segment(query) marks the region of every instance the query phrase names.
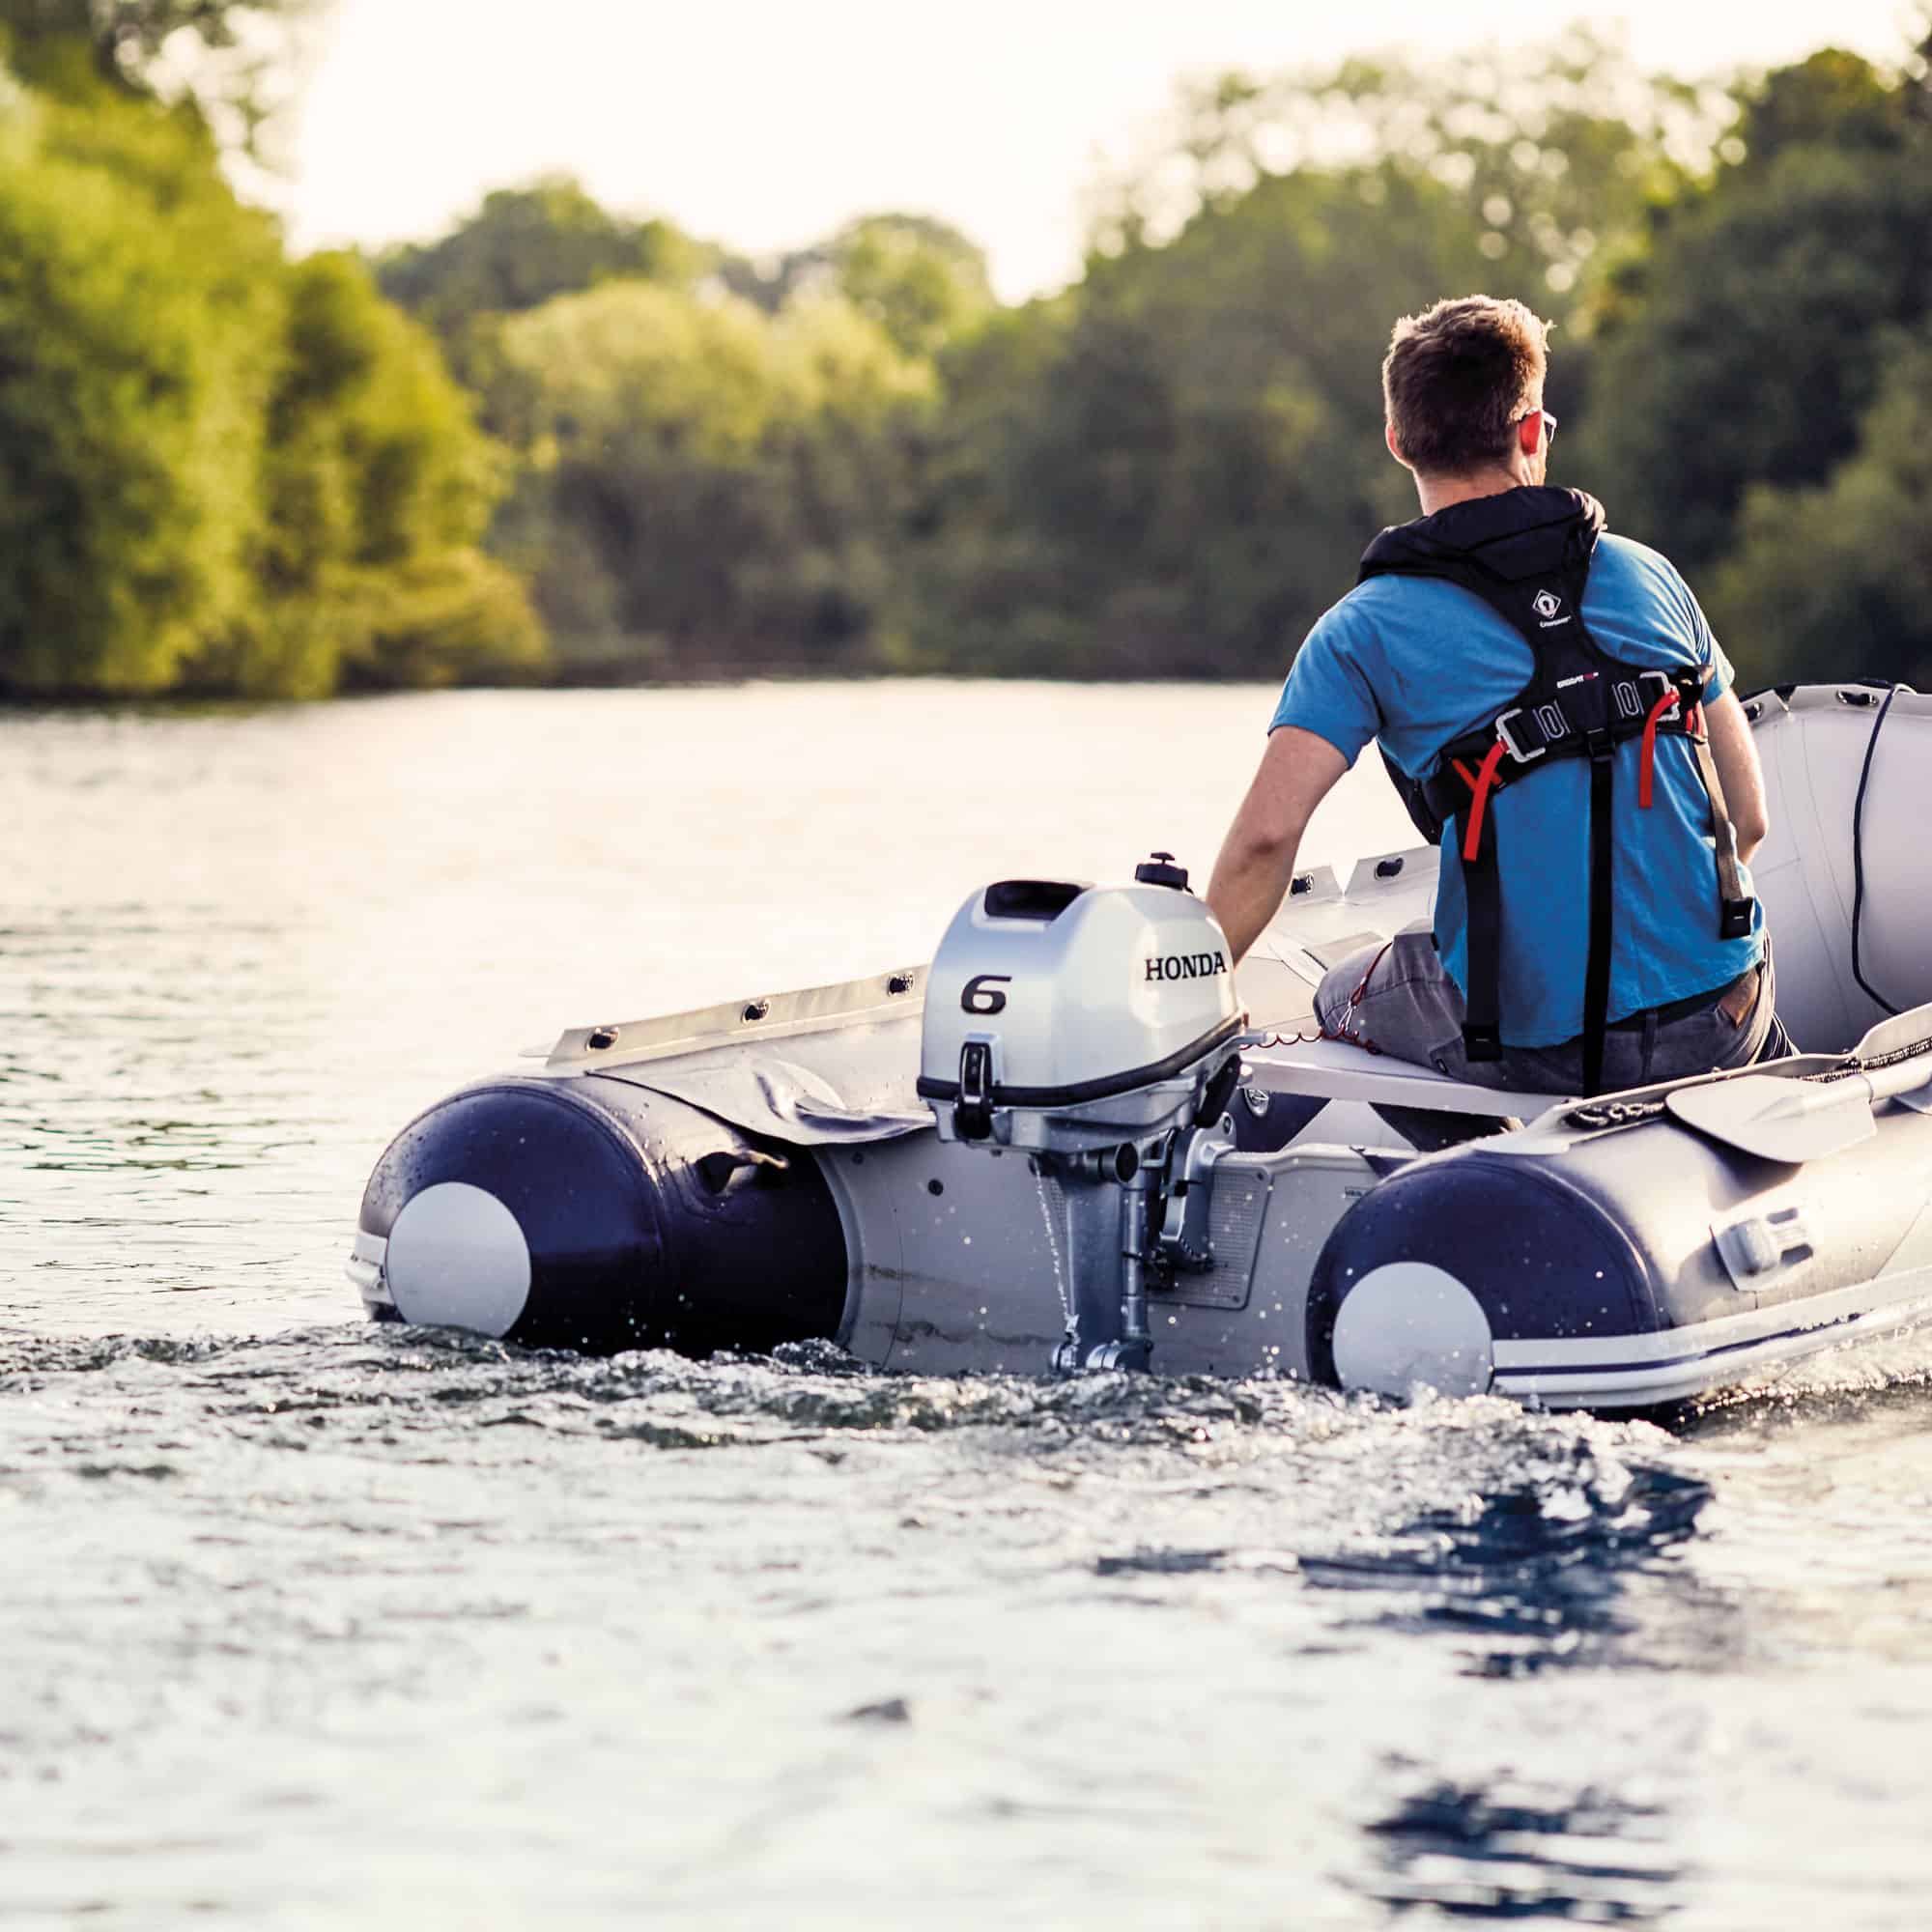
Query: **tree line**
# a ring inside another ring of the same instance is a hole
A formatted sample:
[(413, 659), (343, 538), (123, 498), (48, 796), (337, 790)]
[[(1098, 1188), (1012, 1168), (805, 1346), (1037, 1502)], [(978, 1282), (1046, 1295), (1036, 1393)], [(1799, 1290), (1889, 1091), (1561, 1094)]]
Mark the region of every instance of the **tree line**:
[[(1450, 292), (1515, 293), (1556, 322), (1548, 400), (1564, 420), (1551, 475), (1603, 497), (1614, 528), (1662, 547), (1683, 566), (1752, 682), (1864, 674), (1931, 678), (1932, 100), (1922, 55), (1892, 71), (1835, 50), (1723, 89), (1645, 73), (1589, 31), (1442, 67), (1357, 59), (1321, 73), (1228, 77), (1182, 94), (1168, 143), (1094, 191), (1085, 272), (1059, 296), (1002, 305), (973, 242), (930, 217), (880, 213), (772, 262), (604, 208), (567, 179), (499, 190), (433, 242), (292, 259), (275, 223), (228, 186), (219, 146), (259, 127), (256, 70), (214, 60), (287, 7), (215, 0), (0, 0), (0, 693), (14, 696), (174, 694), (309, 696), (348, 689), (524, 680), (615, 682), (775, 669), (1136, 677), (1276, 675), (1378, 526), (1414, 514), (1408, 482), (1381, 450), (1378, 362), (1393, 319)], [(207, 51), (199, 89), (159, 77), (185, 39)]]

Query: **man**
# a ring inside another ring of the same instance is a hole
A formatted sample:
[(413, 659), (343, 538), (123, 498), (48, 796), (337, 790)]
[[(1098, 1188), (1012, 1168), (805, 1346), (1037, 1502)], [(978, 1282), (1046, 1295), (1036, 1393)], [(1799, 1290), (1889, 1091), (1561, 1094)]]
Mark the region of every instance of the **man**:
[(1745, 865), (1768, 830), (1761, 771), (1726, 660), (1682, 577), (1659, 553), (1603, 531), (1603, 509), (1584, 493), (1545, 487), (1554, 418), (1543, 406), (1548, 327), (1520, 302), (1472, 295), (1398, 322), (1383, 367), (1387, 448), (1414, 476), (1423, 516), (1376, 538), (1356, 587), (1320, 618), (1292, 666), (1259, 771), (1225, 840), (1207, 897), (1239, 959), (1279, 909), (1311, 812), (1374, 737), (1415, 817), (1443, 850), (1434, 932), (1411, 930), (1331, 970), (1316, 995), (1322, 1029), (1479, 1085), (1548, 1094), (1613, 1091), (1749, 1062), (1791, 1047), (1776, 1024), (1763, 925)]

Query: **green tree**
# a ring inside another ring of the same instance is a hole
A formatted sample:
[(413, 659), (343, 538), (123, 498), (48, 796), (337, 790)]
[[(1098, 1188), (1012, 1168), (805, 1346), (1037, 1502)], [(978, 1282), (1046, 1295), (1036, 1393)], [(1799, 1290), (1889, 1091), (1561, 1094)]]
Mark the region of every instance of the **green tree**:
[[(1103, 253), (1171, 239), (1201, 212), (1233, 207), (1262, 184), (1298, 174), (1375, 169), (1443, 188), (1476, 229), (1487, 274), (1544, 312), (1564, 318), (1597, 264), (1642, 241), (1649, 211), (1706, 172), (1738, 107), (1724, 92), (1640, 71), (1619, 41), (1578, 24), (1548, 43), (1479, 47), (1446, 62), (1386, 56), (1351, 58), (1335, 67), (1260, 77), (1236, 71), (1180, 87), (1175, 124), (1165, 144), (1100, 188), (1094, 199), (1094, 239)], [(1362, 217), (1364, 239), (1375, 235), (1375, 216)]]
[(532, 310), (561, 295), (578, 293), (610, 281), (639, 278), (687, 288), (711, 267), (716, 254), (664, 219), (628, 219), (606, 211), (574, 179), (560, 174), (522, 187), (494, 190), (448, 234), (431, 242), (395, 245), (378, 257), (375, 270), (384, 293), (435, 329), (460, 374), (480, 391), (491, 388), (499, 373), (497, 331), (501, 317)]
[(502, 456), (476, 431), (469, 403), (449, 378), (429, 334), (383, 299), (364, 265), (339, 252), (306, 258), (288, 272), (283, 361), (268, 406), (261, 485), (265, 517), (248, 560), (258, 595), (244, 617), (189, 668), (190, 681), (263, 695), (312, 696), (351, 685), (428, 685), (531, 673), (543, 661), (542, 636), (516, 578), (477, 549), (508, 480)]
[(687, 286), (709, 266), (710, 253), (662, 218), (631, 219), (609, 213), (569, 175), (554, 175), (524, 187), (494, 190), (447, 235), (428, 244), (398, 244), (378, 258), (377, 274), (384, 294), (445, 334), (481, 313), (518, 313), (610, 280), (637, 278)]
[(273, 219), (236, 200), (204, 120), (71, 71), (58, 98), (19, 88), (0, 72), (0, 688), (14, 694), (148, 694), (182, 688), (313, 696), (340, 681), (424, 682), (530, 668), (542, 640), (517, 581), (477, 549), (505, 477), (427, 334), (383, 299), (360, 263), (335, 255), (288, 266)]
[(324, 9), (329, 0), (0, 0), (0, 43), (11, 44), (13, 62), (33, 84), (71, 94), (84, 68), (94, 79), (130, 93), (185, 101), (214, 124), (230, 124), (240, 146), (252, 153), (264, 125), (278, 105), (277, 76), (286, 60), (290, 33), (302, 19)]
[[(1354, 557), (1378, 525), (1414, 514), (1411, 488), (1383, 451), (1378, 365), (1393, 321), (1445, 295), (1484, 288), (1520, 296), (1558, 321), (1575, 314), (1604, 264), (1642, 245), (1652, 208), (1707, 167), (1736, 106), (1710, 92), (1642, 77), (1613, 44), (1575, 32), (1549, 47), (1487, 52), (1447, 67), (1383, 59), (1263, 80), (1235, 74), (1184, 92), (1173, 139), (1099, 194), (1085, 280), (1062, 298), (998, 320), (941, 359), (948, 406), (914, 523), (922, 541), (914, 661), (1018, 670), (1044, 663), (1088, 675), (1268, 674), (1278, 670), (1308, 622), (1352, 581)], [(1592, 372), (1587, 341), (1559, 332), (1551, 386), (1566, 419), (1586, 412)]]
[(1606, 282), (1595, 304), (1596, 380), (1619, 401), (1585, 429), (1591, 474), (1621, 526), (1666, 549), (1687, 570), (1706, 569), (1731, 548), (1746, 492), (1754, 485), (1785, 490), (1820, 485), (1857, 447), (1861, 420), (1877, 396), (1889, 329), (1915, 327), (1932, 308), (1925, 236), (1932, 231), (1932, 139), (1905, 80), (1888, 77), (1850, 56), (1819, 56), (1762, 83), (1733, 137), (1732, 157), (1710, 186), (1662, 213), (1653, 248)]
[(1926, 96), (1923, 78), (1884, 75), (1862, 57), (1829, 46), (1794, 65), (1773, 71), (1743, 90), (1743, 118), (1725, 146), (1727, 166), (1733, 174), (1747, 179), (1760, 176), (1792, 148), (1826, 148), (1869, 157), (1899, 156), (1918, 145), (1925, 131)]
[(928, 371), (899, 355), (878, 327), (834, 297), (795, 302), (774, 320), (737, 299), (711, 300), (636, 281), (562, 298), (504, 326), (506, 401), (499, 406), (529, 466), (498, 539), (503, 553), (532, 570), (538, 606), (554, 627), (566, 667), (582, 677), (796, 658), (823, 664), (863, 661), (887, 624), (888, 553), (903, 497), (905, 449), (931, 384)]
[(1406, 480), (1383, 450), (1378, 364), (1392, 320), (1445, 292), (1478, 285), (1485, 257), (1452, 192), (1437, 184), (1386, 164), (1378, 168), (1279, 176), (1201, 210), (1168, 245), (1130, 242), (1116, 256), (1094, 258), (1078, 292), (995, 325), (946, 365), (951, 406), (935, 461), (920, 639), (929, 652), (1010, 671), (1037, 665), (1049, 650), (1060, 668), (1086, 675), (1248, 675), (1277, 671), (1302, 628), (1351, 581), (1353, 559), (1379, 525), (1413, 513)]
[(1818, 487), (1755, 485), (1746, 493), (1736, 547), (1708, 586), (1713, 617), (1758, 683), (1879, 674), (1932, 685), (1932, 325), (1892, 334), (1883, 342), (1875, 399), (1864, 416), (1859, 448)]
[(724, 286), (774, 315), (801, 294), (838, 293), (879, 325), (903, 355), (929, 357), (978, 326), (995, 306), (984, 252), (955, 227), (930, 216), (898, 212), (859, 216), (823, 241), (784, 255), (768, 271), (741, 258), (726, 258), (719, 269)]
[(271, 219), (239, 204), (219, 173), (212, 142), (197, 121), (97, 91), (86, 103), (29, 95), (16, 103), (0, 147), (0, 686), (14, 692), (164, 690), (200, 641), (237, 620), (252, 595), (244, 560), (261, 521), (255, 487), (267, 402), (275, 375), (280, 250)]
[(901, 214), (864, 216), (841, 229), (827, 247), (839, 293), (879, 325), (904, 355), (929, 357), (980, 323), (995, 304), (983, 252), (953, 227), (930, 217)]

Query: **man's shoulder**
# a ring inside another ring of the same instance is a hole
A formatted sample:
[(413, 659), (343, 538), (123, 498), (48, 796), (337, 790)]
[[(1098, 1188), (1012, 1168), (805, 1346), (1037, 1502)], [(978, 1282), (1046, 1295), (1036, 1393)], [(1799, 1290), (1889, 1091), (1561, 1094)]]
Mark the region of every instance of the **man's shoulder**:
[(1688, 586), (1677, 567), (1661, 552), (1631, 537), (1606, 530), (1599, 540), (1592, 567), (1593, 575), (1602, 574), (1673, 597), (1687, 594)]
[(1380, 686), (1393, 675), (1392, 663), (1406, 656), (1419, 617), (1413, 593), (1443, 587), (1418, 580), (1380, 575), (1358, 583), (1325, 609), (1310, 628), (1301, 646), (1301, 655), (1317, 662), (1344, 662), (1373, 685)]
[(1378, 621), (1400, 616), (1442, 599), (1445, 593), (1452, 602), (1461, 594), (1443, 580), (1388, 573), (1363, 580), (1328, 608), (1315, 625), (1316, 632), (1332, 625), (1338, 633), (1372, 631)]
[(1318, 645), (1334, 648), (1361, 641), (1373, 634), (1376, 600), (1366, 595), (1373, 587), (1375, 580), (1357, 584), (1323, 610), (1309, 628), (1303, 646)]
[(1585, 612), (1604, 644), (1640, 662), (1659, 650), (1670, 661), (1708, 662), (1713, 648), (1707, 623), (1688, 582), (1664, 554), (1631, 538), (1606, 533), (1599, 542), (1585, 595)]

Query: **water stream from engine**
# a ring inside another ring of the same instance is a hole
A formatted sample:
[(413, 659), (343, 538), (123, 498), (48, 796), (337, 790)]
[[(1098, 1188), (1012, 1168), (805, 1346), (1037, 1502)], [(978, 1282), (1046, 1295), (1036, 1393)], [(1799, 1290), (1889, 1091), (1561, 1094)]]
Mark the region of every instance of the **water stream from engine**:
[[(258, 1928), (1087, 1924), (1122, 1928), (1605, 1923), (1768, 1932), (1921, 1926), (1932, 1869), (1932, 1341), (1915, 1336), (1821, 1359), (1774, 1390), (1717, 1403), (1677, 1428), (1534, 1414), (1490, 1399), (1392, 1407), (1275, 1380), (875, 1375), (821, 1344), (764, 1360), (539, 1354), (458, 1335), (367, 1326), (341, 1273), (363, 1179), (387, 1140), (422, 1106), (566, 1027), (836, 980), (924, 956), (968, 890), (1002, 875), (1118, 878), (1154, 845), (1205, 871), (1258, 755), (1271, 694), (1256, 689), (895, 684), (672, 692), (460, 694), (250, 713), (0, 715), (0, 810), (11, 836), (0, 932), (0, 1925)], [(1317, 862), (1412, 842), (1370, 759), (1311, 831)], [(993, 784), (934, 783), (940, 733), (997, 751)]]
[(1061, 1227), (1065, 1209), (1065, 1192), (1057, 1178), (1036, 1161), (1033, 1168), (1056, 1288), (1063, 1315), (1065, 1336), (1069, 1343), (1077, 1345), (1079, 1339), (1077, 1318), (1061, 1243)]

